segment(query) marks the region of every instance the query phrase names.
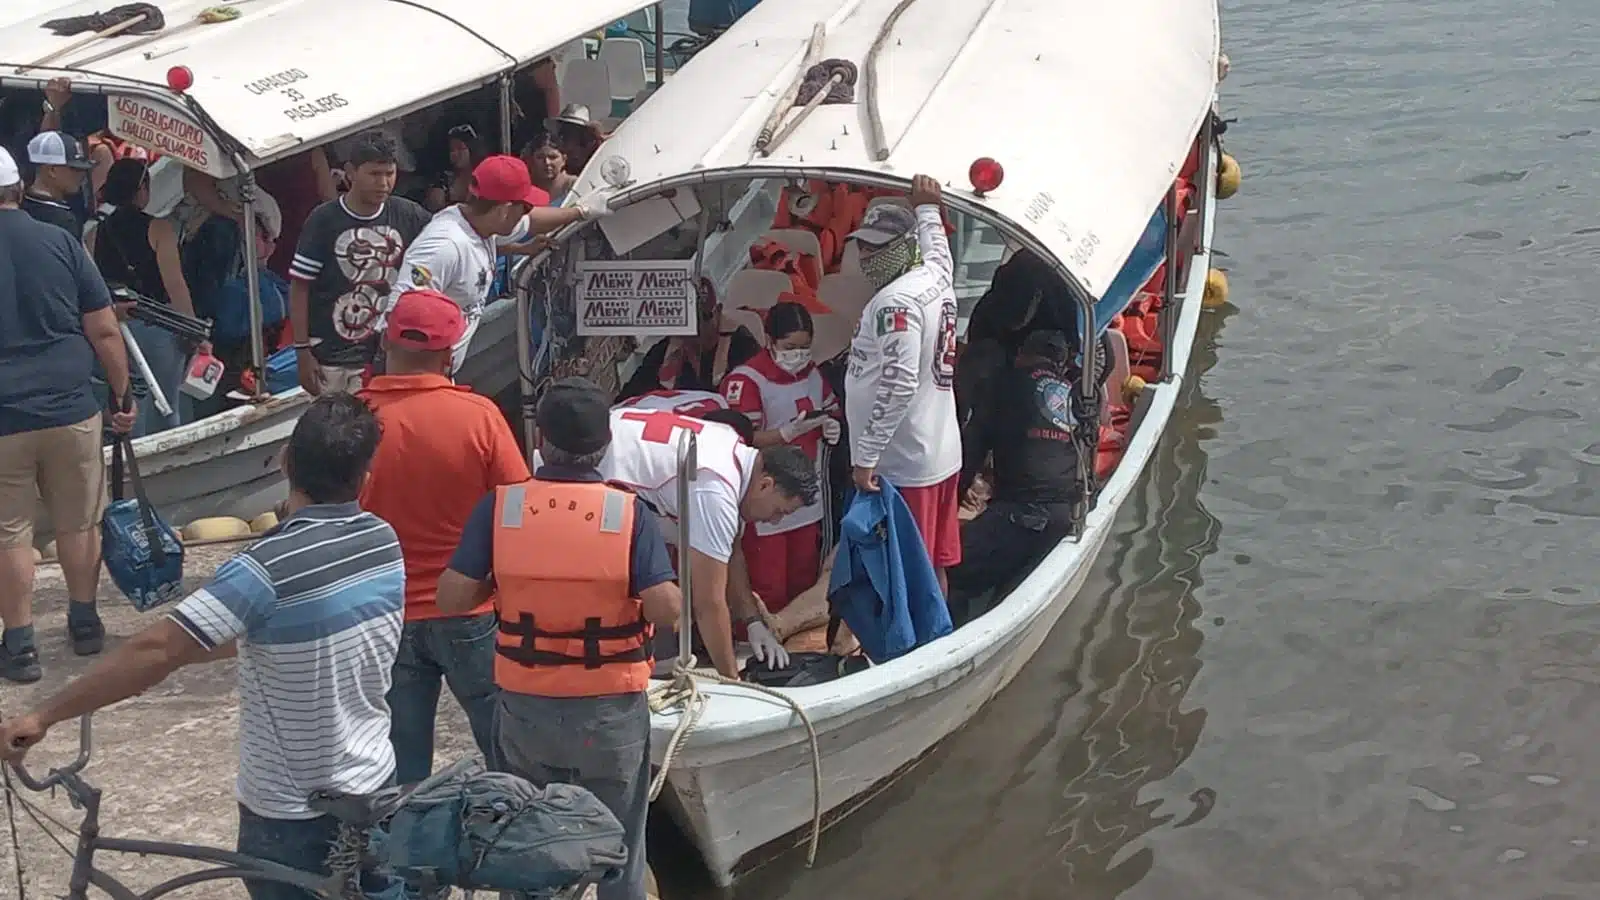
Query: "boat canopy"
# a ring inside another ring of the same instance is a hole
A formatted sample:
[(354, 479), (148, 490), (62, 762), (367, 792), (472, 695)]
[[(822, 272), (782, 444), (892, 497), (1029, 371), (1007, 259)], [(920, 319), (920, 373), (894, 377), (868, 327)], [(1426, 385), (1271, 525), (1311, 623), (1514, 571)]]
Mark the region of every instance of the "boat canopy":
[[(916, 173), (939, 177), (954, 201), (1022, 234), (1060, 264), (1093, 299), (1103, 297), (1149, 227), (1210, 112), (1216, 88), (1219, 33), (1215, 0), (785, 0), (759, 4), (690, 61), (612, 135), (584, 173), (574, 195), (601, 188), (624, 168), (607, 160), (622, 157), (630, 181), (616, 203), (698, 180), (776, 176), (857, 178), (903, 185)], [(800, 74), (814, 28), (820, 22), (826, 31), (819, 58), (849, 60), (859, 69), (853, 103), (823, 104), (763, 156), (755, 150), (756, 139), (771, 113)], [(969, 188), (971, 165), (982, 157), (998, 161), (1004, 170), (1002, 184), (980, 197)], [(882, 33), (873, 98), (869, 58)], [(881, 147), (874, 134), (873, 117), (881, 121)]]
[[(71, 76), (75, 90), (106, 93), (111, 131), (217, 176), (233, 174), (232, 151), (242, 150), (251, 166), (325, 142), (383, 118), (404, 114), (528, 63), (651, 4), (633, 0), (585, 0), (581, 2), (485, 3), (480, 0), (248, 0), (237, 4), (239, 19), (200, 25), (196, 17), (215, 0), (161, 0), (165, 26), (155, 34), (125, 33), (81, 44), (89, 34), (61, 38), (41, 26), (45, 21), (102, 12), (111, 0), (8, 0), (0, 6), (0, 85), (37, 87), (54, 76)], [(169, 88), (168, 71), (178, 65), (189, 69), (194, 83), (181, 95)], [(34, 69), (28, 66), (76, 44), (82, 45)]]

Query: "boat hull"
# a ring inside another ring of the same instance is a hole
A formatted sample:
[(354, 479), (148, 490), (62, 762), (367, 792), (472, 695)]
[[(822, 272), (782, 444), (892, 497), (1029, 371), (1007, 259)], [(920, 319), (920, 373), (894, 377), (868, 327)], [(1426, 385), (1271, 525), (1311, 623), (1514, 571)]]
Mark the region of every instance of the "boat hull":
[[(312, 398), (297, 387), (259, 405), (236, 408), (200, 421), (133, 441), (146, 493), (166, 521), (178, 526), (203, 517), (232, 516), (248, 520), (274, 507), (286, 497), (286, 487), (277, 459), (295, 424)], [(515, 303), (505, 299), (488, 307), (458, 379), (491, 398), (513, 386), (517, 378)], [(53, 537), (46, 513), (41, 507), (34, 539), (41, 546)]]
[[(835, 820), (857, 800), (869, 797), (878, 786), (906, 770), (943, 739), (963, 725), (1010, 682), (1035, 653), (1084, 582), (1090, 566), (1079, 566), (1026, 626), (995, 643), (959, 677), (947, 679), (928, 692), (902, 701), (893, 697), (824, 722), (815, 721), (823, 782), (823, 809), (835, 811), (828, 819)], [(737, 875), (761, 861), (765, 847), (775, 852), (790, 845), (779, 840), (796, 831), (795, 840), (805, 840), (814, 809), (811, 745), (800, 727), (786, 745), (775, 747), (760, 739), (681, 753), (667, 779), (672, 792), (671, 813), (689, 833), (719, 886), (729, 886)], [(1108, 530), (1098, 532), (1085, 557), (1091, 560), (1104, 544)]]

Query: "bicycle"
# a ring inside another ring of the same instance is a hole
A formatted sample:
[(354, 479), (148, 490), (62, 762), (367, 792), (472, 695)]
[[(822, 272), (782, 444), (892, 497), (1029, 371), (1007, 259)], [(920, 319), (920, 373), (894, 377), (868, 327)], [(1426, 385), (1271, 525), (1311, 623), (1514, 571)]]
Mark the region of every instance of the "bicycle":
[[(27, 789), (38, 794), (61, 786), (75, 809), (84, 810), (75, 853), (47, 829), (48, 836), (74, 857), (67, 900), (87, 900), (91, 884), (113, 900), (155, 900), (194, 885), (218, 881), (256, 881), (300, 888), (323, 900), (368, 900), (359, 888), (360, 876), (380, 868), (383, 862), (369, 851), (366, 837), (393, 814), (415, 793), (452, 777), (473, 761), (465, 758), (415, 785), (386, 789), (370, 795), (350, 795), (316, 792), (308, 802), (313, 810), (335, 817), (341, 824), (341, 839), (330, 853), (331, 874), (312, 873), (237, 852), (211, 847), (173, 842), (104, 837), (100, 831), (100, 802), (103, 793), (80, 776), (92, 756), (91, 716), (80, 718), (79, 754), (74, 761), (37, 779), (18, 762), (7, 767)], [(102, 851), (188, 860), (211, 865), (167, 880), (140, 893), (94, 865), (95, 854)], [(41, 828), (40, 813), (12, 785), (8, 776), (3, 785), (9, 814), (13, 796)], [(577, 900), (590, 885), (581, 883), (545, 896), (542, 900)]]

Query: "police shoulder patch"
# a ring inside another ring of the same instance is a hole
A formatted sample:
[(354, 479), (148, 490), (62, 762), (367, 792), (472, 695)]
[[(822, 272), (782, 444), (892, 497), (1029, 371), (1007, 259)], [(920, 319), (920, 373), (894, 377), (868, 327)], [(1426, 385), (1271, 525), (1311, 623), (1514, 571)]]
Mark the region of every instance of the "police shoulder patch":
[(426, 287), (432, 283), (432, 276), (430, 271), (424, 266), (420, 264), (411, 264), (409, 277), (412, 285), (419, 288)]

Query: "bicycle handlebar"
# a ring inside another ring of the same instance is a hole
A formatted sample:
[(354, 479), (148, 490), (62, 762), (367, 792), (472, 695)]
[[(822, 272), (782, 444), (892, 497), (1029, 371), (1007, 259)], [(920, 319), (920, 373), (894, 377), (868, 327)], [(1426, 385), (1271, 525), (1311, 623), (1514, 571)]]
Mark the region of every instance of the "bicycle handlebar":
[(41, 778), (36, 778), (30, 774), (21, 762), (13, 762), (9, 764), (24, 786), (35, 792), (42, 792), (56, 786), (84, 769), (90, 760), (92, 748), (91, 714), (85, 714), (80, 719), (80, 736), (78, 757), (65, 767), (51, 768), (48, 774)]

